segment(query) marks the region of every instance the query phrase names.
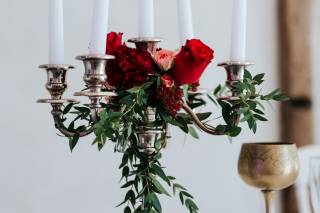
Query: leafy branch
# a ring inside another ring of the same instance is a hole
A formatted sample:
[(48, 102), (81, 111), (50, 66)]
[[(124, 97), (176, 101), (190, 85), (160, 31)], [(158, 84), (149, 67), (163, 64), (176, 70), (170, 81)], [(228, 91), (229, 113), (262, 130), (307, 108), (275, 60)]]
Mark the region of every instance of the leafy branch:
[(260, 121), (264, 122), (267, 121), (264, 110), (265, 110), (263, 103), (268, 102), (272, 100), (277, 101), (285, 101), (289, 98), (283, 94), (279, 89), (277, 89), (265, 95), (261, 93), (261, 90), (258, 91), (258, 87), (264, 82), (264, 78), (265, 74), (259, 74), (253, 77), (247, 69), (244, 73), (244, 78), (242, 82), (240, 81), (235, 84), (235, 88), (237, 93), (237, 99), (231, 100), (219, 100), (220, 96), (225, 93), (225, 89), (219, 85), (214, 92), (214, 96), (218, 99), (218, 103), (222, 109), (222, 115), (226, 125), (219, 126), (219, 128), (225, 128), (228, 135), (232, 137), (236, 136), (241, 133), (241, 128), (235, 126), (232, 122), (236, 116), (240, 116), (241, 118), (240, 122), (246, 122), (251, 130), (256, 134), (257, 128), (257, 122)]
[(190, 213), (197, 213), (199, 209), (195, 203), (191, 194), (181, 185), (175, 182), (175, 178), (171, 176), (167, 176), (164, 171), (164, 170), (159, 161), (161, 157), (161, 153), (156, 153), (150, 158), (146, 153), (140, 152), (135, 143), (135, 139), (131, 138), (133, 141), (130, 146), (123, 155), (122, 162), (119, 168), (122, 169), (122, 176), (121, 180), (124, 180), (124, 184), (120, 188), (128, 189), (124, 201), (117, 206), (125, 205), (124, 212), (127, 213), (162, 213), (162, 209), (159, 197), (161, 195), (165, 195), (171, 197), (171, 195), (166, 189), (163, 183), (172, 188), (174, 196), (178, 193), (182, 204), (186, 206)]
[[(90, 115), (91, 111), (89, 107), (85, 106), (78, 106), (74, 104), (71, 103), (63, 107), (61, 121), (64, 124), (67, 120), (66, 114), (72, 114), (76, 116), (73, 119), (69, 124), (67, 128), (68, 131), (74, 133), (74, 136), (69, 138), (69, 146), (71, 151), (73, 151), (79, 140), (79, 133), (83, 131), (88, 127), (93, 125), (93, 120), (92, 120)], [(82, 125), (76, 126), (76, 121), (82, 121), (87, 123), (86, 125)]]

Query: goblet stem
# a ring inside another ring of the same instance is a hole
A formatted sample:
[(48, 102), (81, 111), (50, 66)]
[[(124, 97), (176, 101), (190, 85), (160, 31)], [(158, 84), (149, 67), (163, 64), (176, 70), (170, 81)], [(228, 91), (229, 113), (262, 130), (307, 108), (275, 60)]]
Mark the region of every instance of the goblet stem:
[(263, 196), (264, 194), (265, 203), (266, 213), (272, 213), (272, 206), (274, 191), (268, 190), (262, 190)]

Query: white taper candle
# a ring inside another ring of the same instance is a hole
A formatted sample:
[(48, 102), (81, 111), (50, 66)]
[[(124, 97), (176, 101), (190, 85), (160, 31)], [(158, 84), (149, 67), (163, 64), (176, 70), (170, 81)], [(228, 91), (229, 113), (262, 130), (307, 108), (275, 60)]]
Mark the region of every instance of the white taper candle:
[(154, 37), (154, 0), (138, 0), (139, 2), (139, 26), (139, 37), (142, 38), (150, 37)]
[(232, 36), (231, 34), (231, 47), (230, 60), (233, 61), (238, 61), (242, 62), (246, 60), (246, 40), (247, 12), (247, 0), (234, 0), (233, 11)]
[(64, 33), (63, 12), (63, 0), (49, 0), (49, 21), (48, 25), (49, 29), (48, 33), (49, 35), (49, 64), (63, 64), (64, 62)]
[(89, 46), (89, 53), (92, 54), (105, 54), (106, 48), (106, 37), (108, 33), (108, 29), (109, 7), (109, 0), (94, 0), (93, 12), (92, 25), (91, 38)]
[(178, 19), (179, 33), (180, 41), (181, 45), (184, 45), (186, 41), (186, 40), (194, 38), (193, 24), (192, 15), (192, 9), (191, 0), (177, 0), (178, 4)]

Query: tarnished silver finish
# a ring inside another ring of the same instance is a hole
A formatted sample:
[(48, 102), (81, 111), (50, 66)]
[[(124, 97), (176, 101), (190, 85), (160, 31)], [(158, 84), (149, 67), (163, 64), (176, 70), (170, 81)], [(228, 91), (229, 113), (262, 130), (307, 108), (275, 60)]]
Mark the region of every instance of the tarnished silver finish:
[(83, 61), (85, 68), (85, 72), (83, 78), (84, 81), (87, 87), (88, 87), (88, 91), (84, 91), (75, 93), (75, 95), (80, 95), (89, 97), (90, 101), (91, 101), (90, 106), (91, 109), (94, 110), (101, 108), (100, 102), (102, 98), (102, 97), (109, 96), (114, 96), (115, 94), (110, 92), (106, 93), (102, 92), (102, 88), (103, 88), (107, 80), (106, 70), (108, 66), (109, 61), (114, 60), (114, 56), (110, 55), (94, 55), (90, 54), (92, 55), (84, 55), (76, 57), (76, 59)]
[(46, 70), (47, 74), (47, 79), (46, 88), (50, 94), (51, 95), (51, 99), (56, 100), (57, 100), (61, 99), (68, 86), (67, 84), (66, 75), (69, 70), (74, 68), (73, 66), (69, 65), (48, 64), (42, 65), (38, 67)]
[(146, 125), (147, 124), (153, 124), (151, 123), (156, 121), (156, 113), (155, 108), (149, 107), (148, 107), (145, 113), (145, 117), (144, 117)]
[(184, 104), (182, 108), (190, 117), (193, 121), (200, 129), (209, 134), (214, 135), (224, 135), (224, 133), (223, 132), (219, 132), (213, 127), (209, 126), (206, 124), (200, 121), (198, 117), (192, 109), (186, 104)]
[[(243, 81), (243, 78), (244, 72), (247, 66), (253, 65), (253, 63), (251, 62), (245, 62), (227, 61), (229, 62), (225, 62), (218, 64), (218, 66), (224, 67), (226, 71), (227, 75), (226, 85), (230, 90), (231, 94), (230, 96), (222, 97), (218, 98), (221, 100), (225, 100), (230, 102), (234, 102), (239, 100), (238, 94), (235, 85), (239, 82)], [(209, 126), (201, 121), (199, 119), (193, 110), (186, 104), (185, 105), (184, 103), (183, 108), (193, 121), (200, 129), (209, 134), (214, 135), (223, 135), (226, 133), (222, 132), (218, 132), (214, 127)], [(233, 125), (238, 125), (240, 121), (240, 114), (239, 116), (235, 116), (233, 121), (232, 122)], [(233, 110), (238, 111), (237, 107)], [(195, 94), (201, 94), (196, 91)], [(191, 93), (189, 92), (189, 94), (193, 94)]]
[(165, 134), (164, 130), (161, 129), (157, 130), (148, 130), (142, 129), (136, 132), (136, 133), (138, 140), (138, 145), (139, 149), (144, 152), (148, 154), (148, 155), (152, 155), (156, 150), (155, 145), (158, 140)]
[(79, 56), (75, 58), (82, 61), (83, 61), (85, 68), (85, 72), (83, 78), (84, 81), (91, 92), (100, 92), (104, 85), (107, 79), (106, 70), (108, 61), (113, 60), (114, 60), (114, 56), (108, 55), (82, 55), (84, 56)]
[[(75, 136), (75, 133), (68, 130), (69, 129), (65, 127), (62, 121), (62, 117), (61, 104), (51, 104), (53, 108), (51, 112), (51, 113), (53, 117), (56, 129), (58, 129), (63, 135), (67, 137), (71, 137)], [(83, 137), (88, 135), (92, 133), (94, 130), (94, 128), (92, 126), (91, 128), (87, 128), (87, 129), (81, 132), (77, 133), (79, 137)]]
[[(69, 65), (48, 64), (46, 65), (42, 65), (38, 67), (47, 70), (47, 79), (46, 88), (49, 92), (52, 98), (44, 99), (40, 99), (36, 102), (40, 103), (44, 103), (51, 104), (52, 108), (51, 114), (52, 114), (54, 120), (55, 126), (63, 135), (67, 137), (71, 137), (75, 135), (75, 133), (69, 131), (64, 125), (62, 121), (62, 113), (61, 109), (64, 104), (71, 103), (75, 104), (80, 102), (74, 99), (63, 99), (62, 97), (68, 86), (67, 85), (66, 75), (68, 70), (74, 68), (73, 66)], [(79, 136), (82, 137), (87, 135), (93, 132), (92, 128), (79, 133)]]
[(71, 103), (75, 104), (79, 103), (79, 101), (74, 99), (41, 99), (37, 100), (37, 103), (55, 104), (62, 104)]
[(159, 38), (131, 38), (133, 39), (129, 39), (128, 42), (133, 43), (134, 43), (137, 49), (143, 51), (148, 51), (153, 55), (155, 54), (158, 44), (163, 40)]
[[(46, 69), (48, 78), (46, 85), (46, 87), (52, 97), (48, 99), (41, 99), (36, 102), (41, 103), (47, 103), (51, 104), (52, 108), (51, 114), (53, 116), (56, 128), (66, 137), (71, 137), (77, 134), (81, 137), (85, 136), (93, 132), (93, 127), (87, 129), (81, 132), (77, 133), (72, 132), (67, 129), (64, 125), (62, 121), (62, 108), (63, 104), (68, 103), (80, 103), (76, 100), (72, 99), (63, 99), (62, 96), (67, 88), (67, 84), (66, 75), (68, 70), (74, 68), (73, 66), (69, 65), (63, 65), (50, 64), (46, 65), (41, 65), (40, 68)], [(116, 96), (116, 94), (112, 92), (107, 92), (101, 91), (107, 79), (106, 71), (107, 67), (109, 61), (114, 59), (114, 56), (108, 55), (85, 55), (81, 56), (78, 56), (77, 59), (82, 60), (84, 64), (85, 68), (85, 73), (83, 79), (88, 89), (74, 94), (77, 96), (86, 96), (90, 98), (91, 119), (98, 120), (99, 113), (101, 112), (101, 106), (100, 102), (102, 97), (111, 96)]]
[(243, 78), (244, 72), (247, 66), (253, 65), (253, 63), (251, 62), (243, 62), (227, 61), (229, 62), (224, 62), (217, 65), (223, 67), (224, 67), (226, 71), (227, 75), (226, 85), (230, 90), (232, 95), (230, 96), (233, 97), (237, 97), (238, 95), (235, 86), (238, 82), (243, 80)]
[(156, 112), (154, 108), (150, 107), (148, 107), (145, 112), (144, 119), (144, 125), (142, 126), (135, 132), (138, 139), (138, 147), (141, 151), (147, 153), (150, 157), (156, 150), (156, 143), (159, 139), (164, 138), (166, 139), (167, 128), (166, 128), (162, 126), (154, 126), (154, 124), (153, 124), (156, 120)]
[(112, 97), (117, 96), (117, 94), (113, 92), (91, 92), (86, 90), (84, 91), (76, 92), (75, 91), (74, 96), (83, 96), (94, 97), (105, 96)]

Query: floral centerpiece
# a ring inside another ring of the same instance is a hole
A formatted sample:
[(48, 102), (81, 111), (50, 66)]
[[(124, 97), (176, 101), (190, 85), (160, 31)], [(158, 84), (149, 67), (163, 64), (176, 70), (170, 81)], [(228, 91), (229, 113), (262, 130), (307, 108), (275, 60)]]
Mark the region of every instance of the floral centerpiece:
[[(115, 59), (108, 66), (106, 73), (108, 77), (104, 90), (109, 91), (115, 91), (117, 96), (108, 98), (101, 109), (97, 120), (91, 119), (89, 106), (79, 106), (71, 104), (64, 107), (63, 115), (73, 112), (76, 116), (67, 129), (75, 134), (68, 140), (72, 151), (78, 142), (80, 132), (88, 126), (93, 126), (96, 138), (93, 142), (100, 151), (109, 140), (115, 144), (115, 150), (123, 154), (122, 162), (119, 167), (122, 172), (123, 185), (120, 187), (128, 190), (123, 201), (118, 206), (124, 205), (124, 213), (161, 213), (162, 211), (159, 195), (172, 196), (168, 188), (172, 189), (172, 194), (178, 194), (180, 200), (190, 213), (198, 213), (199, 209), (195, 202), (194, 198), (173, 176), (167, 175), (161, 163), (161, 150), (166, 147), (169, 137), (167, 129), (169, 124), (176, 126), (186, 133), (198, 139), (197, 126), (208, 129), (208, 133), (235, 137), (241, 133), (239, 122), (247, 122), (250, 129), (256, 132), (257, 126), (257, 121), (266, 121), (263, 110), (263, 102), (272, 100), (281, 101), (287, 99), (278, 89), (266, 95), (262, 95), (256, 87), (263, 83), (264, 73), (253, 76), (246, 69), (243, 79), (235, 82), (229, 86), (236, 97), (225, 96), (230, 92), (226, 87), (219, 85), (215, 90), (204, 95), (198, 92), (199, 81), (203, 73), (214, 58), (214, 51), (208, 46), (198, 39), (186, 40), (186, 44), (177, 51), (172, 51), (159, 48), (154, 51), (129, 47), (122, 40), (123, 33), (110, 32), (107, 38), (106, 54), (114, 55)], [(197, 113), (192, 112), (197, 108), (206, 105), (209, 100), (221, 108), (224, 123), (213, 127), (208, 124), (211, 112)], [(76, 121), (88, 121), (87, 125), (76, 126)], [(63, 116), (63, 121), (67, 120)]]

